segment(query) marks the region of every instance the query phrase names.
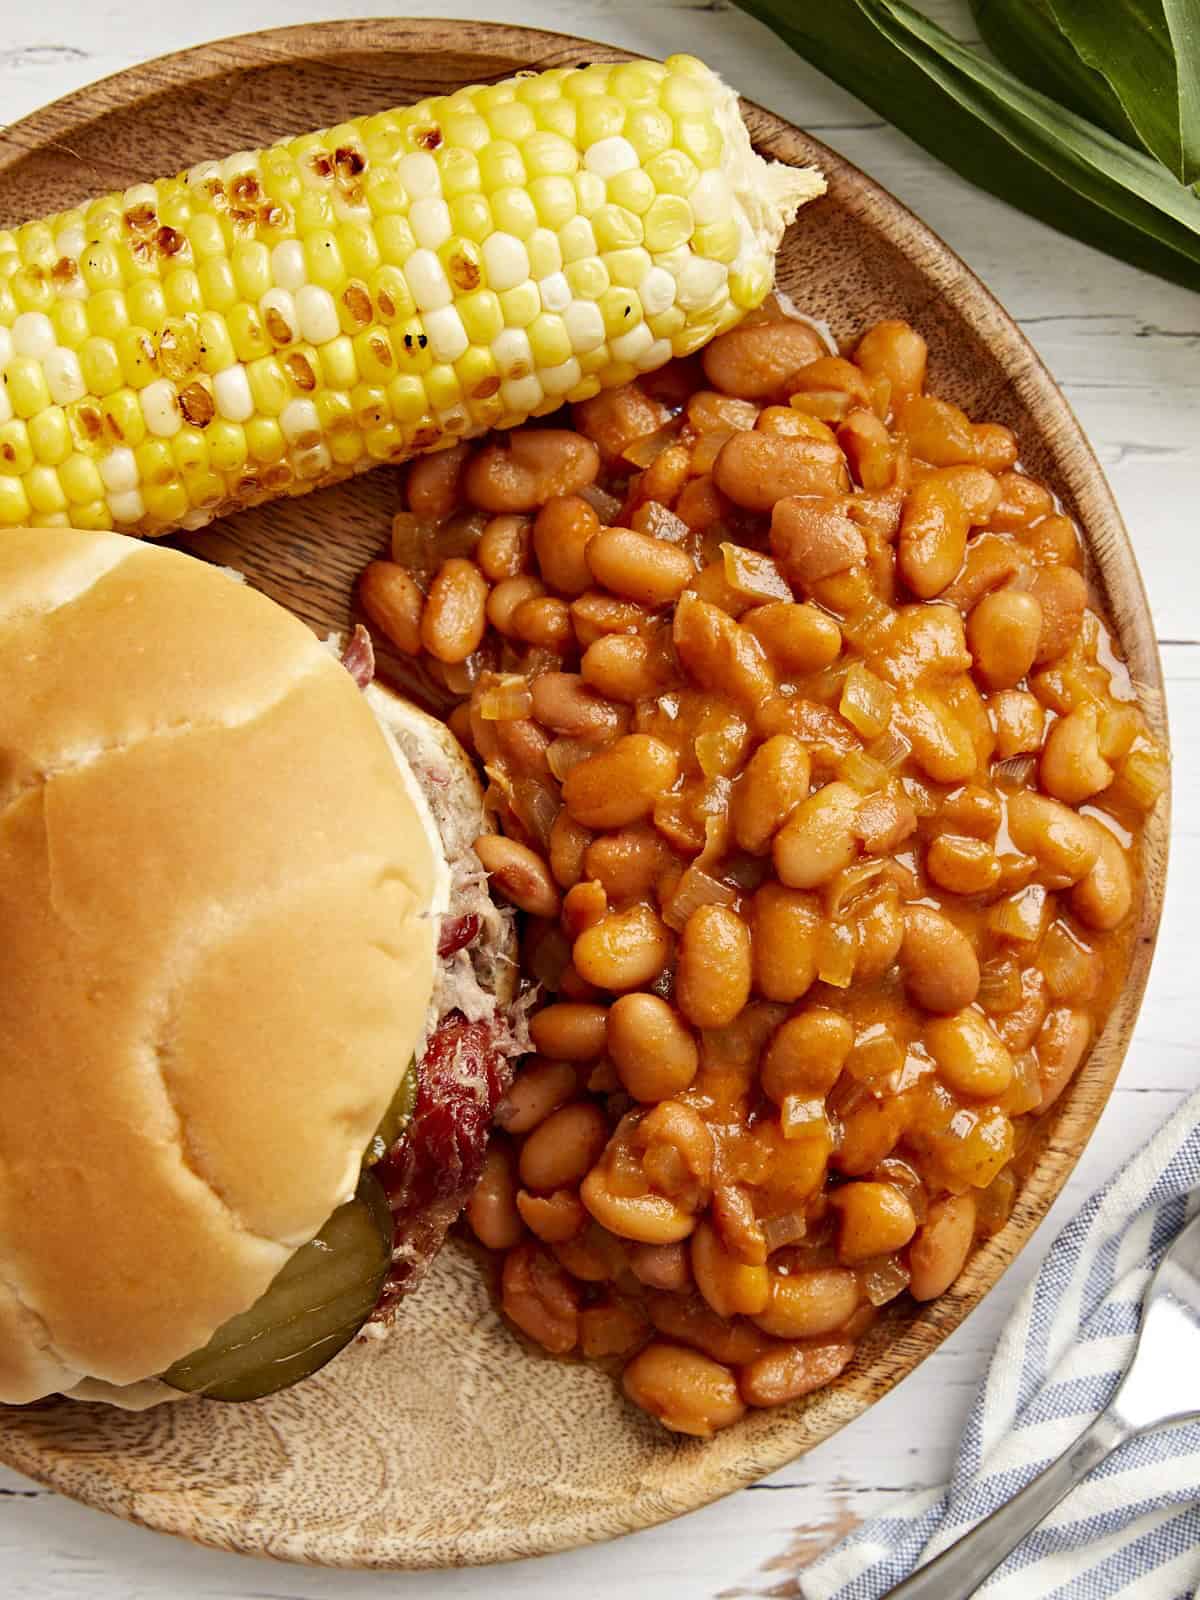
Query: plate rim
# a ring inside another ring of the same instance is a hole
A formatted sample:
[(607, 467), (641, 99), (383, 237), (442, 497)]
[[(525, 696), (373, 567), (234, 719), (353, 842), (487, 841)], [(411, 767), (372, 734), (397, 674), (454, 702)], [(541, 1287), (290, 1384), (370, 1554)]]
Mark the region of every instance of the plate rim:
[[(945, 301), (990, 348), (1018, 397), (1058, 430), (1076, 462), (1071, 486), (1096, 577), (1132, 665), (1141, 702), (1156, 733), (1168, 738), (1162, 672), (1149, 606), (1131, 539), (1102, 468), (1066, 397), (1017, 323), (969, 266), (903, 202), (822, 141), (752, 101), (742, 100), (755, 143), (782, 159), (799, 147), (821, 162), (833, 194), (858, 220), (881, 231), (936, 287), (933, 297)], [(894, 1341), (861, 1373), (854, 1367), (826, 1392), (825, 1414), (814, 1428), (809, 1406), (796, 1409), (797, 1418), (810, 1417), (783, 1446), (756, 1452), (752, 1461), (705, 1477), (700, 1456), (686, 1503), (644, 1508), (626, 1531), (655, 1524), (707, 1504), (787, 1464), (856, 1417), (930, 1355), (986, 1295), (1027, 1242), (1059, 1195), (1106, 1104), (1120, 1069), (1143, 996), (1162, 913), (1170, 816), (1169, 792), (1147, 827), (1145, 851), (1157, 870), (1143, 873), (1144, 891), (1125, 984), (1083, 1071), (1055, 1109), (1039, 1160), (1037, 1194), (1026, 1184), (1009, 1224), (975, 1252), (957, 1286), (917, 1314)], [(229, 66), (241, 69), (384, 49), (403, 57), (495, 45), (500, 78), (555, 53), (618, 61), (640, 59), (635, 52), (563, 32), (504, 23), (431, 18), (384, 17), (301, 23), (208, 41), (120, 70), (49, 103), (0, 131), (0, 176), (34, 150), (68, 143), (71, 129), (170, 91), (210, 82)], [(55, 1464), (15, 1449), (0, 1410), (0, 1460), (73, 1499), (212, 1547), (320, 1565), (421, 1569), (420, 1553), (393, 1536), (374, 1559), (340, 1560), (332, 1547), (314, 1556), (311, 1536), (291, 1541), (250, 1522), (244, 1539), (232, 1539), (228, 1527), (208, 1527), (182, 1494), (156, 1496), (137, 1511), (118, 1507), (89, 1480), (56, 1481)], [(562, 1550), (615, 1535), (581, 1530), (564, 1539), (546, 1531), (539, 1553)], [(464, 1554), (454, 1565), (506, 1559), (494, 1553)], [(1110, 565), (1122, 578), (1119, 595), (1107, 578)], [(533, 1552), (513, 1549), (510, 1560)], [(100, 193), (102, 178), (86, 190)]]

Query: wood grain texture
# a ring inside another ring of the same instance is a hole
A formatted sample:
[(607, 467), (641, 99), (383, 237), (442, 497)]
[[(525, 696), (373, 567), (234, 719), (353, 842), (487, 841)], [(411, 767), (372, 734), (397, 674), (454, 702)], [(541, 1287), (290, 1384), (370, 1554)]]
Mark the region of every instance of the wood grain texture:
[[(300, 1390), (250, 1408), (187, 1404), (135, 1418), (58, 1404), (7, 1413), (0, 1421), (0, 1459), (91, 1504), (220, 1547), (341, 1566), (422, 1567), (489, 1561), (554, 1550), (647, 1525), (709, 1501), (788, 1462), (855, 1416), (935, 1348), (1002, 1272), (1059, 1190), (1098, 1117), (1118, 1069), (1141, 996), (1161, 903), (1168, 826), (1164, 806), (1148, 830), (1144, 898), (1125, 993), (1084, 1070), (1047, 1122), (1043, 1154), (1008, 1227), (976, 1254), (954, 1292), (932, 1307), (900, 1309), (879, 1327), (842, 1383), (788, 1410), (756, 1414), (708, 1444), (673, 1439), (623, 1404), (600, 1371), (548, 1360), (518, 1345), (498, 1320), (473, 1261), (452, 1247), (383, 1348), (356, 1348)], [(388, 21), (297, 28), (207, 46), (126, 72), (40, 112), (0, 136), (0, 215), (10, 222), (73, 203), (96, 191), (306, 127), (518, 69), (624, 57), (623, 53), (565, 36), (478, 24)], [(756, 144), (778, 158), (822, 164), (831, 192), (787, 237), (779, 266), (782, 287), (844, 337), (883, 314), (907, 316), (930, 342), (932, 386), (973, 412), (1016, 428), (1028, 467), (1057, 490), (1088, 531), (1093, 580), (1112, 614), (1152, 724), (1165, 734), (1158, 659), (1137, 569), (1110, 492), (1068, 406), (1014, 324), (953, 254), (896, 202), (824, 147), (769, 113), (747, 107)], [(199, 552), (232, 564), (321, 630), (346, 625), (354, 575), (382, 547), (396, 498), (395, 475), (386, 469), (331, 491), (244, 514), (188, 542)]]

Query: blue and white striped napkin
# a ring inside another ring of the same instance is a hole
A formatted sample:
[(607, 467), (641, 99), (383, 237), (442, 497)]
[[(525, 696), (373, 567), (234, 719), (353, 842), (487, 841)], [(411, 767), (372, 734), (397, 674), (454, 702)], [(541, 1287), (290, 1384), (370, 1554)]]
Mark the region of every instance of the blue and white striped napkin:
[[(804, 1600), (876, 1600), (917, 1566), (936, 1555), (1009, 1498), (1072, 1442), (1108, 1402), (1131, 1355), (1147, 1281), (1162, 1254), (1200, 1202), (1200, 1098), (1199, 1092), (1186, 1101), (1141, 1151), (1060, 1233), (1004, 1330), (968, 1421), (949, 1488), (922, 1493), (868, 1523), (803, 1572)], [(1200, 1592), (1200, 1423), (1133, 1439), (1092, 1473), (976, 1592), (990, 1600), (1105, 1600), (1111, 1596), (1136, 1596), (1136, 1600), (1183, 1600)]]

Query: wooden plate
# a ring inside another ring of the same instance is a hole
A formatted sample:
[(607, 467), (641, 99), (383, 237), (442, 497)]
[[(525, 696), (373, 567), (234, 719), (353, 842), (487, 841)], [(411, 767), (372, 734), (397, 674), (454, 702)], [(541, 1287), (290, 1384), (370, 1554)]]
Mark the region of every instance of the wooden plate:
[[(608, 1377), (595, 1369), (543, 1358), (517, 1342), (499, 1321), (474, 1260), (452, 1244), (384, 1347), (352, 1349), (316, 1379), (259, 1405), (185, 1404), (135, 1416), (59, 1402), (0, 1415), (0, 1460), (93, 1506), (222, 1548), (335, 1566), (422, 1567), (477, 1563), (548, 1552), (638, 1529), (699, 1506), (792, 1460), (861, 1412), (932, 1351), (993, 1284), (1052, 1203), (1097, 1121), (1120, 1065), (1143, 991), (1162, 900), (1168, 824), (1165, 803), (1148, 828), (1144, 897), (1124, 993), (1086, 1066), (1047, 1120), (1044, 1148), (1007, 1228), (977, 1252), (953, 1291), (934, 1305), (898, 1307), (873, 1333), (850, 1372), (834, 1386), (784, 1410), (756, 1413), (708, 1443), (676, 1439), (624, 1404)], [(0, 134), (0, 219), (13, 223), (214, 155), (516, 70), (626, 58), (623, 52), (567, 36), (502, 26), (385, 20), (307, 25), (209, 45), (121, 73), (49, 107)], [(1051, 484), (1087, 531), (1094, 583), (1113, 618), (1151, 724), (1165, 737), (1160, 667), (1140, 575), (1112, 495), (1069, 407), (1022, 334), (960, 260), (893, 198), (834, 153), (777, 117), (747, 106), (752, 133), (764, 153), (824, 167), (831, 190), (786, 237), (778, 275), (785, 290), (844, 337), (884, 315), (910, 319), (929, 339), (932, 388), (981, 417), (1012, 425), (1031, 473)], [(187, 542), (198, 552), (230, 564), (323, 631), (346, 626), (354, 576), (382, 547), (398, 495), (395, 471), (384, 469), (330, 491), (248, 512)]]

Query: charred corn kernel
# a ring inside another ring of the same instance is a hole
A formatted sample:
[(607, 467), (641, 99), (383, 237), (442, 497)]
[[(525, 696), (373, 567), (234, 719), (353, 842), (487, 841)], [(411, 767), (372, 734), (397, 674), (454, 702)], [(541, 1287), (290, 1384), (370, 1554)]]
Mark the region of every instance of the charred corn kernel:
[(65, 411), (60, 406), (52, 406), (30, 418), (27, 426), (29, 442), (37, 462), (50, 467), (59, 465), (72, 452), (73, 442)]
[(760, 165), (728, 118), (733, 98), (699, 62), (681, 55), (665, 63), (597, 64), (477, 87), (196, 167), (156, 184), (142, 184), (0, 235), (0, 424), (0, 493), (5, 512), (155, 533), (201, 525), (216, 508), (302, 491), (380, 460), (398, 460), (496, 424), (510, 426), (633, 377), (701, 344), (763, 300), (771, 283), (771, 251), (796, 202), (821, 189), (819, 178)]

